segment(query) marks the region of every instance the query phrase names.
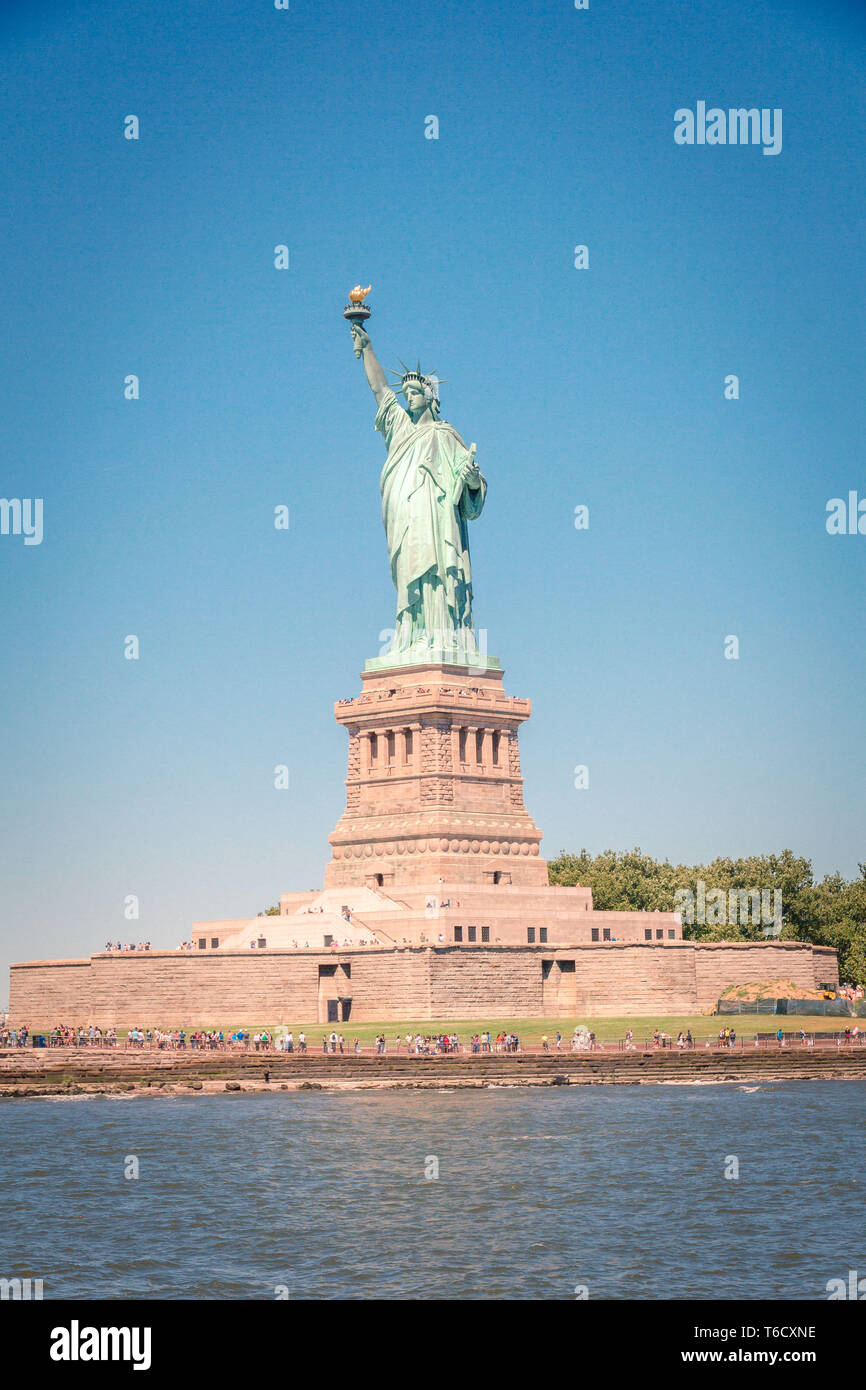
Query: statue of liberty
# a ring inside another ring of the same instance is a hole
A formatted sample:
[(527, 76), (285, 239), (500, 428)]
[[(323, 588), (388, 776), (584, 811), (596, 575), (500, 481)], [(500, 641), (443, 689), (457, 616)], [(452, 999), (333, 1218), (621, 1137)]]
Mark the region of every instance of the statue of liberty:
[[(357, 306), (359, 290), (351, 295), (356, 308), (350, 320), (355, 355), (363, 361), (366, 377), (377, 403), (375, 428), (381, 432), (388, 452), (380, 480), (383, 520), (397, 602), (395, 636), (389, 655), (367, 663), (368, 668), (431, 662), (491, 667), (499, 664), (478, 652), (472, 616), (472, 588), (467, 523), (481, 515), (487, 486), (475, 462), (475, 444), (467, 446), (455, 429), (440, 418), (439, 383), (435, 375), (404, 367), (392, 389), (374, 353)], [(397, 391), (405, 397), (405, 409), (398, 400)]]

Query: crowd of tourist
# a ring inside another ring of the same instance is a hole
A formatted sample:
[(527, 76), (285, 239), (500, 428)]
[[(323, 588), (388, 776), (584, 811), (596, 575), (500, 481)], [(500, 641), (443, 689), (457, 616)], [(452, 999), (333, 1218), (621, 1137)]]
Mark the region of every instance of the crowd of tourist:
[(137, 944), (133, 942), (123, 945), (120, 941), (114, 942), (110, 941), (105, 942), (105, 952), (118, 952), (147, 951), (151, 951), (151, 943), (149, 940), (144, 942), (140, 941)]
[[(395, 1035), (392, 1051), (398, 1054), (404, 1051), (413, 1055), (436, 1055), (466, 1051), (466, 1047), (461, 1045), (455, 1032), (429, 1035), (407, 1033)], [(345, 1054), (349, 1048), (343, 1033), (332, 1032), (322, 1036), (322, 1054)], [(376, 1034), (373, 1046), (376, 1055), (384, 1055), (389, 1051), (385, 1033)], [(291, 1032), (278, 1044), (286, 1051), (293, 1051), (293, 1036)], [(356, 1055), (361, 1053), (362, 1046), (357, 1036), (352, 1039), (351, 1052)], [(481, 1051), (480, 1036), (476, 1035), (472, 1041), (472, 1051)]]
[(264, 1030), (251, 1035), (248, 1031), (240, 1030), (227, 1033), (223, 1030), (196, 1030), (188, 1032), (184, 1029), (166, 1031), (158, 1029), (146, 1030), (131, 1028), (128, 1033), (128, 1045), (134, 1047), (154, 1047), (160, 1050), (234, 1050), (267, 1051), (275, 1044), (273, 1035)]
[[(89, 1028), (58, 1026), (39, 1036), (44, 1038), (44, 1046), (51, 1047), (116, 1046), (118, 1041), (115, 1028), (104, 1029), (91, 1025)], [(19, 1028), (0, 1028), (0, 1047), (25, 1047), (31, 1036), (29, 1027), (25, 1025)], [(34, 1045), (37, 1040), (33, 1038)]]
[[(119, 1038), (115, 1027), (105, 1028), (92, 1024), (87, 1027), (58, 1025), (43, 1033), (33, 1035), (28, 1025), (12, 1028), (0, 1025), (0, 1048), (35, 1046), (58, 1047), (122, 1047), (136, 1049), (308, 1053), (306, 1032), (289, 1029), (268, 1030), (172, 1029), (129, 1027), (125, 1041)], [(516, 1031), (474, 1032), (467, 1042), (462, 1043), (456, 1032), (396, 1034), (390, 1048), (384, 1032), (377, 1034), (372, 1046), (377, 1055), (392, 1053), (422, 1056), (456, 1054), (489, 1054), (516, 1053), (525, 1050)], [(657, 1028), (636, 1042), (633, 1030), (629, 1028), (621, 1041), (602, 1044), (585, 1025), (577, 1025), (569, 1042), (571, 1052), (615, 1047), (629, 1051), (641, 1049), (693, 1049), (696, 1044), (690, 1028), (675, 1035)], [(773, 1034), (754, 1034), (754, 1048), (771, 1042), (783, 1048), (799, 1041), (802, 1046), (814, 1047), (816, 1040), (839, 1047), (862, 1045), (866, 1036), (856, 1022), (836, 1031), (822, 1030), (808, 1034), (803, 1026), (787, 1035), (780, 1025)], [(324, 1055), (360, 1054), (365, 1049), (356, 1035), (349, 1045), (344, 1034), (333, 1029), (321, 1036), (321, 1050)], [(731, 1026), (722, 1027), (715, 1038), (707, 1037), (703, 1047), (732, 1049), (745, 1043)], [(557, 1030), (553, 1039), (542, 1033), (539, 1046), (544, 1053), (563, 1051), (565, 1044), (561, 1031)]]
[[(391, 1046), (392, 1054), (424, 1055), (516, 1053), (523, 1050), (519, 1036), (516, 1032), (504, 1030), (495, 1035), (489, 1030), (472, 1035), (468, 1042), (461, 1043), (456, 1031), (425, 1035), (420, 1032), (397, 1034)], [(324, 1054), (344, 1054), (350, 1050), (344, 1034), (333, 1031), (322, 1036), (321, 1049)], [(596, 1041), (595, 1033), (577, 1030), (571, 1041), (571, 1050), (601, 1046)], [(373, 1048), (377, 1055), (384, 1055), (389, 1051), (385, 1033), (380, 1033), (374, 1039)], [(277, 1042), (278, 1049), (290, 1052), (294, 1050), (293, 1034), (290, 1032)], [(356, 1036), (351, 1042), (351, 1053), (358, 1054), (363, 1050), (359, 1040)], [(562, 1032), (557, 1031), (553, 1045), (557, 1051), (563, 1048)], [(543, 1035), (541, 1041), (542, 1051), (551, 1051), (551, 1043), (547, 1035)]]
[[(182, 1029), (166, 1030), (155, 1028), (145, 1030), (134, 1026), (128, 1030), (124, 1046), (134, 1049), (181, 1050), (244, 1050), (267, 1051), (277, 1045), (274, 1035), (265, 1030), (253, 1034), (248, 1031), (199, 1030), (189, 1031)], [(92, 1024), (87, 1028), (59, 1025), (40, 1035), (32, 1035), (28, 1026), (17, 1028), (0, 1027), (0, 1047), (25, 1047), (31, 1039), (35, 1045), (50, 1047), (118, 1047), (120, 1043), (115, 1027), (104, 1029)], [(306, 1051), (304, 1035), (300, 1033), (301, 1051)]]
[[(404, 1043), (407, 1054), (415, 1055), (444, 1055), (465, 1051), (465, 1047), (461, 1047), (457, 1033), (452, 1032), (427, 1035), (407, 1033), (402, 1039), (399, 1034), (396, 1039), (396, 1049), (399, 1053)], [(477, 1034), (472, 1040), (472, 1051), (479, 1051), (479, 1038)]]
[[(679, 1030), (675, 1041), (672, 1034), (656, 1027), (653, 1031), (651, 1037), (651, 1046), (655, 1049), (671, 1048), (675, 1046), (679, 1049), (690, 1049), (694, 1047), (694, 1039), (690, 1028), (685, 1031)], [(635, 1050), (633, 1030), (629, 1029), (625, 1034), (624, 1045), (626, 1050)], [(719, 1046), (728, 1046), (728, 1033), (733, 1039), (734, 1031), (725, 1029), (719, 1032)]]

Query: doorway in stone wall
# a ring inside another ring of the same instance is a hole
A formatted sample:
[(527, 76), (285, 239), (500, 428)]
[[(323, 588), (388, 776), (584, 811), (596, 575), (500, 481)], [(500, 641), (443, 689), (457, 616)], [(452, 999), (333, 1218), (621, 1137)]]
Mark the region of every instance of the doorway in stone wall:
[(345, 1022), (349, 1020), (352, 1005), (351, 984), (351, 965), (347, 963), (319, 964), (318, 971), (318, 1021), (322, 1023)]
[(574, 959), (558, 960), (559, 976), (559, 988), (558, 1011), (567, 1015), (573, 1015), (577, 1009), (577, 988), (576, 963)]
[(318, 1003), (317, 1016), (319, 1022), (336, 1022), (337, 994), (336, 981), (337, 965), (333, 964), (322, 965), (318, 966)]
[(573, 1015), (577, 1009), (577, 990), (576, 963), (573, 958), (563, 960), (542, 960), (542, 1009), (546, 1016)]

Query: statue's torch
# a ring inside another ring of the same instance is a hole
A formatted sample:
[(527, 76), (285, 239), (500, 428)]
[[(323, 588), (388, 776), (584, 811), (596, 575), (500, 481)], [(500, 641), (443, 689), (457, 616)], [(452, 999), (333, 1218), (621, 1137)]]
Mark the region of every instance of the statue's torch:
[[(373, 286), (369, 285), (365, 289), (358, 284), (349, 293), (349, 301), (344, 310), (344, 317), (351, 325), (360, 327), (370, 316), (372, 311), (364, 302), (366, 296)], [(355, 347), (354, 354), (356, 358), (360, 358), (362, 349)]]

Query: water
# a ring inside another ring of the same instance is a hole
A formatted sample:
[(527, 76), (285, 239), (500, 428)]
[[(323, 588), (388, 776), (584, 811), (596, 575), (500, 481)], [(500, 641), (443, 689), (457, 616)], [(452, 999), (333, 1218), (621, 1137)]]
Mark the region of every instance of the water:
[[(273, 1298), (279, 1285), (293, 1298), (573, 1298), (576, 1285), (586, 1285), (591, 1298), (826, 1298), (826, 1281), (866, 1267), (862, 1118), (866, 1082), (765, 1084), (751, 1095), (733, 1086), (502, 1088), (456, 1092), (289, 1093), (0, 1101), (0, 1277), (43, 1277), (45, 1297)], [(123, 1178), (125, 1156), (139, 1159), (139, 1180)], [(739, 1159), (739, 1181), (722, 1176), (728, 1155)], [(428, 1156), (439, 1160), (439, 1180), (423, 1176)]]

